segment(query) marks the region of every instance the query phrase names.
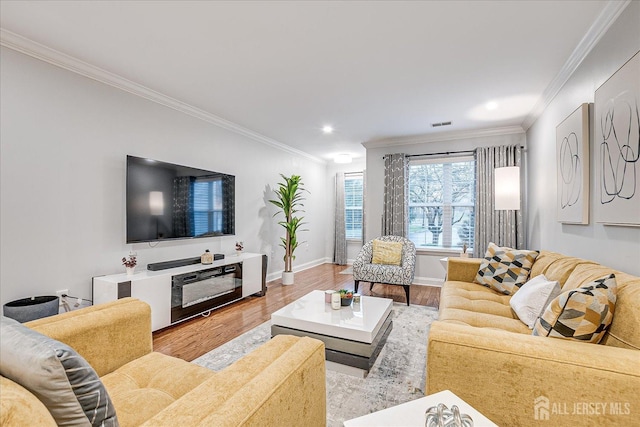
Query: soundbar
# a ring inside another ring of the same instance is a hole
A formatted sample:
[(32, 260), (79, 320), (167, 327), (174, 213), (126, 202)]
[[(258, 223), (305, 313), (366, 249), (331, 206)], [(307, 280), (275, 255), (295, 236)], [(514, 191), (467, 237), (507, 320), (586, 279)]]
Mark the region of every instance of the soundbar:
[[(151, 271), (156, 271), (196, 264), (201, 263), (201, 257), (195, 257), (193, 258), (188, 258), (184, 259), (161, 262), (155, 263), (151, 263), (147, 265), (147, 269)], [(214, 260), (219, 260), (224, 259), (224, 254), (214, 254)]]
[[(188, 258), (184, 259), (161, 262), (155, 263), (151, 263), (147, 265), (147, 269), (151, 271), (156, 271), (180, 267), (188, 265), (199, 264), (201, 263), (201, 257), (195, 257), (193, 258)], [(224, 259), (224, 254), (214, 254), (214, 260), (219, 260)]]
[(162, 270), (200, 263), (202, 259), (198, 257), (191, 258), (176, 260), (154, 263), (147, 264), (147, 269), (153, 271), (157, 271)]

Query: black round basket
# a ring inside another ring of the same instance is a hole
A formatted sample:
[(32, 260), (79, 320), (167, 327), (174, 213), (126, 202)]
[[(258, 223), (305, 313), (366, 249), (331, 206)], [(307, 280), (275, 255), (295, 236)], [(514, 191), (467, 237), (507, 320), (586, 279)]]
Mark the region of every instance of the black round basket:
[(59, 300), (58, 296), (36, 296), (38, 297), (26, 298), (17, 300), (4, 304), (3, 309), (4, 316), (14, 319), (21, 323), (27, 322), (33, 320), (58, 314), (59, 310)]

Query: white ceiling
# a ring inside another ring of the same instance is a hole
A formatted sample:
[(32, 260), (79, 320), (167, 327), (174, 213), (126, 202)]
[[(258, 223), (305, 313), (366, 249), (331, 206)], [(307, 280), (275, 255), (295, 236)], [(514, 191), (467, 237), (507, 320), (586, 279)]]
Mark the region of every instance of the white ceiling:
[[(106, 1), (1, 1), (0, 6), (0, 27), (232, 122), (271, 139), (327, 160), (339, 152), (364, 157), (362, 142), (394, 137), (521, 125), (604, 9), (607, 1), (477, 1), (347, 2), (325, 1), (306, 2)], [(331, 135), (323, 135), (321, 127), (331, 123), (337, 130)], [(433, 129), (431, 122), (453, 121), (450, 127)], [(483, 105), (494, 99), (499, 107), (489, 112)]]

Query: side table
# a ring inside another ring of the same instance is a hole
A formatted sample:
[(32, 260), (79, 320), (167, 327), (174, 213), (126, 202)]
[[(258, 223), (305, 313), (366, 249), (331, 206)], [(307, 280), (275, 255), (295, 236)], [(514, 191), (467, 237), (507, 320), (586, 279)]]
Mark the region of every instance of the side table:
[(439, 260), (445, 272), (444, 277), (445, 282), (447, 278), (448, 262), (448, 257), (444, 257)]
[(395, 427), (399, 426), (408, 427), (424, 427), (426, 418), (425, 413), (428, 408), (443, 403), (449, 408), (453, 405), (459, 406), (460, 412), (468, 415), (473, 419), (474, 427), (497, 427), (497, 425), (484, 416), (449, 390), (445, 390), (431, 395), (373, 413), (349, 420), (344, 422), (344, 427)]

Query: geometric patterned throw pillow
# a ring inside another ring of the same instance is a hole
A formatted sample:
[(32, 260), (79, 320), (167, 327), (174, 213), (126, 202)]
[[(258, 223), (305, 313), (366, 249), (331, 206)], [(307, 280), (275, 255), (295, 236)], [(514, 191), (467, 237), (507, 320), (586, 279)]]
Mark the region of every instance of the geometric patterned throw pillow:
[(615, 275), (612, 274), (603, 278), (596, 280), (585, 286), (562, 293), (551, 302), (534, 326), (533, 335), (575, 340), (593, 343), (599, 343), (610, 326), (612, 321), (615, 308), (617, 289)]
[(474, 282), (489, 287), (497, 291), (506, 295), (512, 295), (528, 280), (531, 268), (535, 260), (539, 254), (539, 251), (523, 250), (518, 250), (506, 247), (502, 247), (490, 242)]

